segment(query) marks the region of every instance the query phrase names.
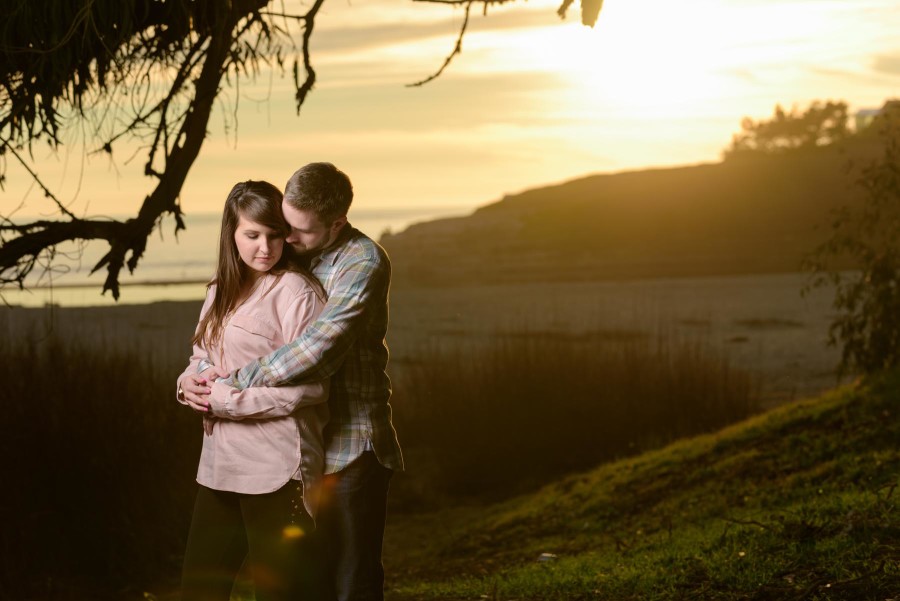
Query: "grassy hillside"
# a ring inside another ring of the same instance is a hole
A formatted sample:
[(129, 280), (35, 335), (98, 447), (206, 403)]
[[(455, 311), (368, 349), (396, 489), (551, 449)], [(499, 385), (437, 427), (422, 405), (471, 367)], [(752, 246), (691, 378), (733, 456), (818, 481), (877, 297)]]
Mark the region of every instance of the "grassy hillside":
[(751, 157), (710, 164), (592, 176), (507, 197), (468, 216), (413, 225), (402, 233), (381, 239), (394, 260), (396, 281), (432, 284), (590, 279), (783, 272), (798, 270), (802, 257), (821, 242), (827, 229), (829, 211), (858, 195), (849, 161), (864, 162), (876, 152), (871, 142), (858, 143), (852, 148), (829, 148), (777, 157)]
[(715, 434), (688, 440), (548, 485), (541, 491), (494, 506), (451, 508), (437, 515), (397, 516), (389, 525), (386, 552), (390, 599), (479, 599), (738, 600), (889, 600), (900, 596), (900, 519), (896, 507), (900, 493), (900, 372), (812, 400), (786, 406)]

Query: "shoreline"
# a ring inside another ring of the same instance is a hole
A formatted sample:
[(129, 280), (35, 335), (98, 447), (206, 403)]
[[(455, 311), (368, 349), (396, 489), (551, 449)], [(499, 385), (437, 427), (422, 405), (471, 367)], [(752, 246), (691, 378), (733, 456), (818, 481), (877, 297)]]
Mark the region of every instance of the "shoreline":
[(115, 300), (111, 294), (102, 292), (102, 283), (58, 285), (10, 290), (0, 290), (0, 306), (9, 306), (35, 309), (50, 306), (68, 309), (85, 308), (110, 308), (126, 306), (140, 306), (158, 302), (173, 301), (179, 302), (202, 301), (205, 296), (208, 280), (190, 280), (184, 281), (160, 280), (147, 282), (129, 282), (120, 284), (121, 292), (119, 300)]
[[(505, 289), (532, 290), (543, 287), (558, 291), (577, 290), (587, 288), (606, 290), (617, 288), (657, 292), (660, 288), (683, 289), (688, 288), (709, 289), (718, 284), (727, 287), (747, 285), (751, 289), (753, 281), (794, 280), (808, 279), (806, 271), (785, 272), (744, 273), (645, 277), (495, 282), (462, 282), (439, 285), (415, 283), (399, 278), (391, 286), (391, 296), (416, 295), (420, 294), (456, 296), (465, 291), (495, 290), (499, 292)], [(78, 282), (32, 286), (21, 290), (16, 287), (0, 288), (0, 305), (34, 308), (50, 305), (65, 308), (88, 307), (110, 307), (128, 305), (142, 305), (167, 301), (185, 301), (204, 300), (209, 278), (192, 278), (187, 280), (167, 279), (120, 282), (120, 286), (124, 291), (118, 301), (102, 292), (103, 282)], [(565, 295), (555, 294), (558, 299)]]
[[(145, 286), (149, 287), (156, 286), (165, 287), (169, 286), (192, 285), (206, 285), (210, 280), (200, 279), (194, 280), (149, 280), (133, 282), (120, 282), (119, 287), (128, 287)], [(26, 286), (24, 290), (15, 289), (17, 291), (65, 289), (87, 289), (102, 288), (102, 284), (96, 282), (86, 283), (74, 283), (52, 284), (44, 284), (33, 286)], [(4, 293), (1, 289), (0, 293)]]

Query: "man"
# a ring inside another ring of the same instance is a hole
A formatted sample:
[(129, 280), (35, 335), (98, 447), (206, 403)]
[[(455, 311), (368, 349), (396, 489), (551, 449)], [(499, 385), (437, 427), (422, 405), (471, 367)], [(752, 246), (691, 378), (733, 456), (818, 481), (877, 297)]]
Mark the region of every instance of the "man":
[[(282, 208), (292, 231), (286, 241), (310, 259), (310, 269), (323, 286), (329, 299), (319, 318), (297, 340), (233, 373), (226, 383), (240, 389), (258, 386), (277, 386), (296, 381), (331, 379), (329, 406), (331, 417), (325, 433), (327, 487), (318, 518), (318, 528), (333, 557), (335, 591), (339, 601), (382, 599), (384, 578), (381, 556), (389, 480), (394, 470), (403, 470), (403, 459), (391, 420), (390, 381), (385, 370), (389, 354), (385, 342), (388, 318), (388, 295), (391, 272), (389, 259), (382, 248), (346, 221), (353, 194), (350, 178), (330, 163), (311, 163), (298, 170), (287, 183)], [(200, 375), (184, 384), (184, 396), (191, 402), (202, 407), (208, 388)]]

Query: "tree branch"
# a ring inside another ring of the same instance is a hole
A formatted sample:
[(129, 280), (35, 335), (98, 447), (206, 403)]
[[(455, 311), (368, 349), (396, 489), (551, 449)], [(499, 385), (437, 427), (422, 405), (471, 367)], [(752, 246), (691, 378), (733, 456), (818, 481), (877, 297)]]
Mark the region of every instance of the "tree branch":
[[(306, 15), (266, 10), (272, 0), (234, 0), (214, 2), (139, 0), (123, 3), (112, 0), (78, 0), (73, 3), (58, 3), (54, 0), (17, 0), (5, 16), (0, 38), (0, 130), (0, 181), (2, 185), (7, 149), (59, 209), (61, 220), (14, 224), (9, 215), (0, 216), (0, 283), (16, 282), (21, 286), (35, 266), (49, 269), (44, 259), (52, 261), (61, 242), (80, 240), (105, 240), (111, 247), (91, 272), (108, 268), (103, 290), (119, 297), (119, 274), (124, 266), (133, 271), (143, 256), (149, 236), (167, 212), (175, 216), (176, 233), (184, 228), (179, 196), (188, 173), (199, 154), (223, 80), (257, 71), (259, 61), (274, 61), (284, 70), (283, 49), (289, 47), (294, 55), (293, 70), (297, 113), (318, 80), (310, 58), (310, 41), (323, 0), (314, 0)], [(43, 138), (57, 149), (63, 144), (61, 134), (69, 123), (90, 123), (96, 152), (109, 152), (128, 133), (141, 143), (128, 162), (140, 153), (146, 159), (145, 174), (156, 180), (135, 218), (122, 221), (77, 218), (40, 180), (24, 154)], [(412, 0), (437, 4), (464, 5), (465, 13), (456, 44), (436, 74), (408, 86), (421, 86), (441, 75), (461, 51), (473, 4), (500, 5), (516, 0)], [(303, 21), (301, 48), (293, 38), (287, 20)], [(582, 0), (582, 19), (590, 6), (599, 10), (603, 0)], [(42, 19), (52, 9), (57, 19)], [(306, 73), (302, 81), (299, 74), (301, 60)], [(563, 0), (561, 15), (572, 2)]]
[(477, 2), (484, 5), (503, 4), (514, 1), (515, 0), (412, 0), (413, 2), (422, 3), (428, 3), (450, 5), (459, 5), (472, 4)]
[[(449, 54), (440, 68), (432, 75), (420, 81), (408, 85), (405, 87), (418, 87), (428, 83), (439, 77), (457, 55), (461, 53), (461, 43), (466, 30), (471, 4), (478, 2), (482, 3), (486, 15), (488, 5), (503, 4), (514, 0), (411, 0), (415, 2), (430, 3), (456, 6), (465, 4), (466, 10), (465, 18), (454, 50)], [(582, 23), (593, 28), (603, 5), (603, 0), (582, 0)], [(568, 10), (575, 0), (563, 0), (557, 12), (561, 19), (565, 18)]]
[(264, 11), (259, 11), (259, 15), (266, 16), (278, 17), (296, 20), (301, 21), (306, 19), (306, 15), (297, 15), (280, 12)]
[(178, 70), (167, 95), (150, 109), (137, 115), (119, 132), (108, 138), (100, 148), (95, 149), (93, 153), (102, 152), (111, 153), (111, 148), (114, 143), (124, 136), (132, 132), (141, 124), (147, 124), (151, 116), (157, 113), (165, 113), (172, 101), (183, 88), (189, 76), (204, 55), (202, 51), (198, 56), (197, 52), (206, 40), (206, 36), (200, 36), (191, 46), (184, 58)]
[(302, 42), (302, 47), (303, 61), (307, 76), (303, 84), (299, 85), (298, 65), (296, 59), (294, 63), (294, 80), (297, 91), (295, 96), (297, 104), (297, 113), (299, 114), (300, 109), (308, 94), (313, 88), (316, 78), (316, 74), (311, 64), (309, 49), (309, 42), (314, 27), (316, 15), (323, 4), (325, 0), (317, 0), (311, 8), (303, 17), (304, 23), (304, 32)]
[[(49, 221), (41, 221), (20, 225), (3, 225), (2, 230), (14, 230), (22, 235), (3, 244), (0, 248), (0, 283), (16, 283), (22, 288), (25, 279), (31, 272), (41, 252), (50, 249), (63, 242), (74, 240), (106, 240), (112, 243), (126, 232), (127, 224), (116, 221), (84, 220), (77, 220), (69, 222)], [(13, 270), (13, 275), (6, 275), (9, 270)]]
[[(210, 41), (201, 72), (195, 83), (195, 94), (191, 107), (174, 139), (175, 144), (167, 155), (164, 172), (160, 176), (158, 185), (144, 201), (129, 235), (121, 237), (111, 244), (111, 249), (95, 266), (92, 273), (105, 265), (108, 271), (108, 276), (102, 292), (110, 290), (116, 300), (119, 296), (118, 275), (125, 262), (126, 252), (130, 251), (131, 255), (127, 262), (128, 271), (133, 272), (144, 252), (147, 240), (159, 217), (165, 212), (174, 213), (177, 221), (176, 231), (183, 227), (180, 208), (176, 201), (190, 168), (197, 157), (206, 135), (206, 128), (230, 52), (233, 37), (227, 34), (236, 24), (238, 19), (233, 13), (227, 22), (223, 23), (220, 31), (210, 37)], [(264, 7), (266, 1), (258, 0)]]
[(34, 181), (43, 191), (45, 196), (53, 201), (57, 206), (61, 213), (73, 220), (78, 220), (78, 218), (66, 208), (63, 204), (43, 183), (38, 176), (29, 166), (26, 161), (22, 158), (11, 144), (6, 139), (0, 139), (3, 146), (2, 152), (10, 152), (16, 159), (28, 172)]
[[(424, 85), (440, 76), (447, 67), (452, 61), (455, 56), (461, 53), (462, 49), (462, 41), (468, 25), (469, 20), (470, 10), (474, 0), (467, 0), (465, 7), (465, 13), (464, 18), (456, 44), (452, 52), (448, 55), (440, 68), (430, 76), (424, 79), (414, 83), (405, 85), (408, 87), (418, 87)], [(416, 1), (444, 1), (442, 0), (413, 0)]]
[[(462, 40), (466, 32), (471, 6), (477, 2), (482, 4), (486, 15), (488, 5), (503, 4), (514, 0), (411, 0), (415, 2), (430, 3), (456, 6), (465, 5), (465, 17), (455, 47), (438, 70), (430, 76), (420, 81), (405, 86), (408, 87), (418, 87), (428, 83), (439, 77), (461, 51)], [(582, 23), (593, 28), (603, 4), (603, 0), (582, 0)], [(557, 11), (560, 18), (565, 18), (568, 9), (575, 0), (564, 0)]]
[(136, 218), (125, 221), (80, 220), (67, 212), (72, 221), (66, 222), (43, 221), (20, 225), (9, 223), (0, 226), (0, 232), (12, 232), (19, 235), (15, 239), (2, 241), (0, 248), (0, 283), (18, 283), (20, 287), (35, 266), (42, 252), (53, 249), (62, 242), (76, 240), (107, 240), (111, 250), (92, 268), (91, 274), (106, 266), (108, 274), (102, 292), (111, 291), (114, 298), (119, 299), (119, 274), (125, 265), (132, 273), (142, 257), (149, 237), (164, 212), (172, 213), (176, 220), (176, 231), (184, 228), (177, 199), (190, 169), (197, 157), (206, 135), (210, 115), (234, 45), (241, 42), (233, 33), (241, 19), (265, 6), (269, 0), (237, 0), (230, 4), (230, 10), (220, 14), (206, 15), (216, 21), (207, 29), (209, 42), (205, 50), (201, 71), (193, 83), (194, 92), (187, 110), (172, 121), (181, 125), (170, 134), (166, 116), (170, 103), (190, 73), (189, 66), (179, 71), (179, 77), (164, 100), (154, 108), (161, 113), (154, 146), (163, 148), (166, 153), (164, 171), (159, 174), (157, 186), (144, 200)]

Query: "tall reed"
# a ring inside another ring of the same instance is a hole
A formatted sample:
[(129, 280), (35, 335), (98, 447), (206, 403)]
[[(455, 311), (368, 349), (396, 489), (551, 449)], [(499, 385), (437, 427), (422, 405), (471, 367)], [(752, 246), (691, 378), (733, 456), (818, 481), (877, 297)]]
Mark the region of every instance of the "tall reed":
[[(102, 335), (86, 341), (56, 333), (41, 341), (35, 336), (0, 337), (0, 438), (3, 527), (0, 531), (0, 598), (121, 598), (176, 585), (191, 509), (201, 433), (197, 416), (174, 401), (174, 380), (187, 359), (187, 343), (104, 342)], [(753, 380), (704, 343), (680, 341), (670, 337), (609, 339), (536, 334), (499, 336), (484, 345), (444, 339), (413, 354), (415, 362), (394, 364), (396, 422), (411, 464), (408, 472), (395, 480), (398, 506), (420, 504), (423, 490), (440, 490), (443, 496), (497, 494), (548, 481), (563, 473), (739, 419), (757, 409)]]
[(184, 366), (163, 363), (152, 350), (137, 346), (127, 351), (109, 352), (102, 343), (64, 339), (53, 333), (49, 338), (27, 337), (14, 345), (9, 339), (0, 339), (0, 432), (0, 439), (3, 527), (0, 531), (0, 598), (100, 598), (115, 591), (117, 597), (138, 596), (162, 579), (177, 574), (195, 488), (194, 478), (201, 437), (198, 419), (174, 400), (174, 378)]
[(750, 374), (731, 366), (726, 357), (702, 340), (679, 340), (667, 335), (609, 340), (588, 337), (576, 338), (541, 333), (532, 335), (498, 336), (487, 344), (464, 346), (437, 344), (420, 349), (415, 360), (396, 373), (394, 402), (396, 424), (413, 460), (410, 470), (420, 469), (432, 475), (434, 485), (445, 491), (468, 493), (510, 490), (551, 480), (564, 472), (594, 466), (599, 462), (655, 446), (680, 437), (712, 430), (758, 411), (758, 391)]

